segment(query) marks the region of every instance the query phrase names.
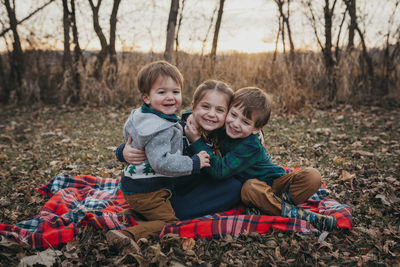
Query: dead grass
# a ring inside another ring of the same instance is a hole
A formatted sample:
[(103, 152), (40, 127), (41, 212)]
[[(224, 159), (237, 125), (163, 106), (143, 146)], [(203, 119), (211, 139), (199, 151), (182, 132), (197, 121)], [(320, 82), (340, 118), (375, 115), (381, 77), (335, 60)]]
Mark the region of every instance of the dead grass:
[[(283, 54), (279, 54), (274, 62), (272, 53), (245, 54), (238, 53), (220, 54), (217, 58), (214, 73), (212, 73), (209, 58), (194, 54), (181, 53), (173, 60), (185, 77), (185, 92), (184, 105), (189, 105), (194, 90), (202, 81), (212, 78), (222, 80), (228, 83), (235, 89), (247, 86), (258, 86), (273, 95), (278, 105), (289, 112), (297, 112), (308, 106), (331, 105), (327, 100), (328, 89), (326, 76), (322, 58), (320, 53), (297, 51), (293, 62), (288, 62)], [(133, 52), (118, 54), (118, 71), (114, 74), (114, 69), (107, 60), (103, 66), (102, 79), (98, 80), (93, 77), (94, 62), (95, 58), (92, 53), (85, 53), (85, 65), (80, 64), (76, 66), (80, 77), (80, 99), (79, 104), (94, 106), (116, 106), (137, 105), (140, 101), (136, 83), (136, 74), (143, 65), (152, 61), (162, 59), (162, 54)], [(336, 103), (364, 104), (368, 103), (397, 106), (400, 95), (400, 70), (398, 66), (394, 68), (388, 77), (383, 71), (382, 53), (375, 56), (375, 76), (372, 81), (368, 80), (360, 60), (360, 52), (355, 50), (348, 53), (343, 52), (339, 64), (335, 70), (336, 76), (337, 94)], [(19, 101), (23, 104), (43, 103), (54, 104), (72, 104), (72, 96), (76, 89), (72, 74), (68, 71), (64, 73), (61, 66), (62, 54), (49, 51), (28, 51), (26, 61), (29, 66), (29, 71), (20, 90), (23, 98)], [(17, 104), (16, 91), (12, 90), (9, 103)], [(4, 72), (10, 71), (6, 67)]]

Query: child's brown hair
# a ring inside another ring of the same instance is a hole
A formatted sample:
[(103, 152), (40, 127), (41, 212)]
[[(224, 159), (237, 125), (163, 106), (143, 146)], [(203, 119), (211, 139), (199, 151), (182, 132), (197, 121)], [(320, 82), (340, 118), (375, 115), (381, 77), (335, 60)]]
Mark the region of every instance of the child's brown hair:
[(165, 61), (156, 61), (148, 64), (141, 68), (142, 69), (138, 72), (137, 79), (137, 83), (140, 93), (145, 94), (149, 94), (152, 86), (160, 76), (171, 77), (180, 87), (183, 91), (183, 84), (184, 80), (182, 75), (180, 71), (179, 71), (177, 67)]
[(193, 108), (197, 106), (197, 105), (208, 91), (216, 91), (220, 93), (221, 93), (227, 97), (227, 107), (229, 108), (231, 102), (233, 98), (234, 94), (233, 90), (229, 87), (229, 85), (224, 82), (215, 80), (206, 80), (197, 87), (193, 95)]
[(234, 98), (232, 102), (232, 107), (237, 107), (243, 109), (243, 114), (247, 119), (253, 120), (255, 128), (261, 128), (267, 124), (269, 120), (271, 111), (271, 107), (269, 98), (267, 94), (259, 88), (255, 87), (246, 87), (242, 88), (235, 92)]

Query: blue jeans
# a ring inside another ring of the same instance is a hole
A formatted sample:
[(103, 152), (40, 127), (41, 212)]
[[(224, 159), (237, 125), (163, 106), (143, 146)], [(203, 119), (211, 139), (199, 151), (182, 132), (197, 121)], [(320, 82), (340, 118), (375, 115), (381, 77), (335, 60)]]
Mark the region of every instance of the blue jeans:
[(188, 177), (179, 177), (176, 185), (174, 194), (170, 199), (172, 206), (174, 209), (177, 217), (181, 220), (186, 220), (228, 210), (232, 208), (240, 203), (240, 195), (242, 184), (241, 182), (233, 178), (221, 180), (216, 180), (201, 176), (194, 177), (190, 176)]

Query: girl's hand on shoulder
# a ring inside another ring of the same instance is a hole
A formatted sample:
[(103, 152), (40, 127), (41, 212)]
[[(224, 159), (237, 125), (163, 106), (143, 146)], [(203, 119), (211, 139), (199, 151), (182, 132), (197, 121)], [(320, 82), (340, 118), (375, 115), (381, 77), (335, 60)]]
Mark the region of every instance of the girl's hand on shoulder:
[(185, 129), (184, 129), (186, 137), (187, 137), (190, 142), (194, 142), (195, 141), (201, 137), (200, 133), (194, 120), (192, 115), (190, 115), (187, 119)]
[(129, 137), (128, 141), (127, 141), (123, 150), (123, 156), (126, 162), (127, 162), (130, 164), (137, 165), (141, 164), (147, 159), (144, 151), (142, 150), (136, 149), (131, 147), (132, 139), (132, 137)]

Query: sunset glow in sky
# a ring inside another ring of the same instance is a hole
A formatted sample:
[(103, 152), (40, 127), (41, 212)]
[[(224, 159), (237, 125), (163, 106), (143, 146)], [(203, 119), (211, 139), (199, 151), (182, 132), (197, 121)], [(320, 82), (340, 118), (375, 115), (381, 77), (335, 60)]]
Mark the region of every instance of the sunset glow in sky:
[[(218, 46), (218, 51), (262, 52), (274, 50), (276, 36), (278, 28), (278, 13), (276, 3), (271, 0), (254, 0), (250, 1), (234, 0), (226, 0)], [(163, 51), (165, 47), (165, 38), (170, 0), (155, 1), (139, 0), (122, 0), (119, 8), (117, 30), (117, 49), (132, 51)], [(213, 10), (217, 7), (219, 0), (186, 0), (180, 35), (180, 49), (189, 52), (200, 52), (202, 48), (202, 42), (206, 36)], [(18, 28), (23, 39), (27, 36), (39, 47), (62, 50), (63, 31), (62, 24), (62, 10), (61, 1), (55, 1), (44, 10)], [(360, 25), (362, 29), (367, 29), (367, 44), (371, 47), (383, 43), (383, 34), (378, 32), (388, 33), (389, 25), (388, 21), (394, 6), (391, 1), (369, 0), (357, 0), (360, 18), (365, 18)], [(306, 9), (297, 1), (292, 1), (290, 22), (296, 48), (307, 49), (317, 49), (315, 35), (305, 15)], [(92, 13), (87, 1), (76, 1), (78, 10), (77, 19), (80, 42), (83, 49), (99, 49), (99, 41), (93, 29), (91, 18)], [(34, 1), (16, 0), (17, 12), (17, 18), (21, 19), (48, 0), (43, 0)], [(112, 4), (112, 0), (104, 0), (100, 12), (100, 21), (104, 34), (108, 36), (108, 22)], [(204, 52), (208, 53), (211, 49), (211, 43), (213, 36), (213, 27), (208, 36)], [(340, 20), (344, 4), (339, 1), (337, 7), (337, 16), (335, 20), (336, 26)], [(313, 2), (317, 11), (321, 14), (323, 1), (317, 0)], [(2, 5), (1, 15), (3, 24), (7, 25), (6, 14)], [(7, 44), (1, 39), (0, 49), (4, 51)], [(399, 25), (398, 21), (400, 17), (398, 14), (396, 22), (391, 25)], [(323, 18), (317, 20), (322, 27)], [(340, 36), (347, 36), (345, 29)], [(278, 48), (283, 49), (280, 43)]]

